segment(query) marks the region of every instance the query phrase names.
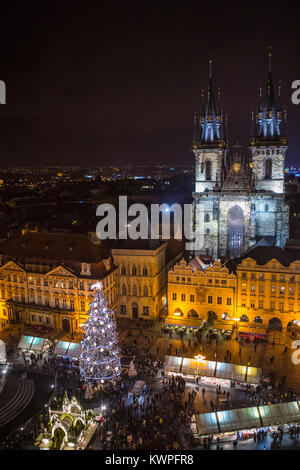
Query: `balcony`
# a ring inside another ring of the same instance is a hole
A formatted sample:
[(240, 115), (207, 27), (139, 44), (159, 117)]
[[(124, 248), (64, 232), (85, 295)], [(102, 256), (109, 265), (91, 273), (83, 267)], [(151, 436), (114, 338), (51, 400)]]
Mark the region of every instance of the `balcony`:
[(46, 305), (42, 304), (21, 302), (12, 300), (7, 300), (6, 303), (11, 306), (19, 307), (24, 309), (29, 308), (32, 310), (41, 311), (45, 311), (49, 313), (68, 314), (68, 315), (72, 314), (76, 312), (75, 309), (69, 309), (58, 307), (53, 307), (49, 305)]

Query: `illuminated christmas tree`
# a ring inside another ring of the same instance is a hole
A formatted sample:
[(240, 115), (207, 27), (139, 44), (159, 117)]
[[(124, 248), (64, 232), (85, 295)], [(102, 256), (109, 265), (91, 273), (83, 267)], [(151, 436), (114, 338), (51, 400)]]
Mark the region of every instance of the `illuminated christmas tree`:
[(83, 326), (85, 333), (81, 343), (80, 366), (80, 374), (84, 377), (86, 384), (90, 381), (99, 381), (102, 383), (107, 380), (113, 379), (120, 375), (121, 369), (118, 345), (118, 340), (115, 322), (113, 318), (113, 312), (108, 307), (108, 303), (103, 292), (102, 285), (99, 281), (91, 287), (95, 292), (95, 299), (90, 303), (89, 317)]
[(137, 374), (134, 363), (132, 360), (130, 363), (128, 375), (130, 376), (128, 377), (135, 377)]

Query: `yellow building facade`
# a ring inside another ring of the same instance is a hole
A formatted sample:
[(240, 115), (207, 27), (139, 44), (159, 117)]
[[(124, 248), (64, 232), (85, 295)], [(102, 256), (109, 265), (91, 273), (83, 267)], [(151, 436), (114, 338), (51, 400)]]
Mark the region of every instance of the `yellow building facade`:
[(273, 330), (284, 331), (290, 328), (300, 327), (300, 261), (296, 252), (282, 250), (276, 247), (257, 247), (235, 267), (235, 273), (230, 273), (226, 266), (221, 266), (220, 262), (215, 262), (211, 266), (197, 265), (194, 260), (188, 265), (185, 260), (181, 260), (168, 274), (168, 316), (165, 323), (198, 327), (202, 325), (202, 320), (214, 319), (215, 325), (219, 328), (234, 325), (238, 327), (239, 331), (247, 331), (251, 332), (251, 328), (262, 333)]
[(111, 308), (115, 308), (116, 300), (115, 282), (116, 278), (116, 268), (111, 257), (98, 248), (84, 236), (54, 234), (28, 233), (8, 243), (3, 247), (0, 270), (0, 329), (6, 328), (10, 323), (17, 323), (21, 322), (28, 325), (37, 325), (72, 334), (82, 333), (81, 325), (86, 321), (90, 303), (93, 298), (92, 286), (96, 281), (101, 281), (108, 301)]
[(167, 242), (140, 240), (135, 241), (130, 240), (118, 243), (119, 247), (111, 250), (114, 262), (118, 266), (116, 287), (117, 295), (117, 302), (116, 313), (119, 317), (124, 318), (136, 319), (140, 318), (149, 319), (154, 319), (158, 317), (163, 306), (166, 294), (166, 260)]
[(288, 257), (283, 255), (284, 264), (278, 259), (274, 258), (269, 260), (263, 264), (257, 262), (257, 260), (250, 257), (243, 260), (237, 267), (237, 309), (236, 316), (244, 322), (263, 324), (264, 327), (278, 330), (297, 325), (300, 320), (300, 260), (292, 261), (288, 264)]
[(205, 267), (188, 265), (186, 261), (183, 259), (168, 272), (168, 316), (166, 319), (166, 324), (180, 325), (200, 327), (203, 320), (223, 321), (224, 323), (232, 322), (235, 314), (236, 283), (236, 276), (225, 267), (222, 267), (220, 262), (216, 261), (210, 266)]

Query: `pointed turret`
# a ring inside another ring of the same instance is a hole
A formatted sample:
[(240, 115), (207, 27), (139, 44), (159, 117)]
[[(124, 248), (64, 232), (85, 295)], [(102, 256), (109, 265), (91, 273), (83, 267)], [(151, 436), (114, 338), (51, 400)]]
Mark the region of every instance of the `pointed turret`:
[(226, 133), (224, 128), (223, 115), (221, 112), (221, 93), (219, 88), (217, 99), (215, 97), (212, 79), (212, 60), (210, 57), (209, 62), (209, 79), (206, 99), (205, 101), (203, 89), (202, 91), (201, 100), (201, 113), (199, 119), (199, 137), (197, 142), (193, 141), (193, 148), (225, 148), (227, 145), (227, 141), (223, 138)]
[(283, 118), (280, 100), (281, 86), (278, 89), (278, 95), (275, 94), (274, 85), (272, 74), (272, 54), (271, 47), (269, 47), (268, 58), (269, 58), (268, 75), (265, 94), (262, 93), (262, 85), (259, 89), (259, 98), (258, 109), (256, 115), (256, 121), (254, 124), (252, 115), (250, 141), (250, 146), (257, 145), (279, 145), (281, 144), (286, 145), (286, 139), (282, 132), (282, 118)]

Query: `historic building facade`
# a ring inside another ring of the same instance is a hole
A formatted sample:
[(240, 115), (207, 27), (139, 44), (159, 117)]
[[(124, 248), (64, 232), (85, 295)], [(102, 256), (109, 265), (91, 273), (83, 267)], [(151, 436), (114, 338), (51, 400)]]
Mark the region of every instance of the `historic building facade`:
[(232, 322), (234, 317), (235, 310), (236, 290), (236, 276), (225, 267), (222, 267), (220, 262), (216, 261), (210, 266), (205, 267), (194, 260), (188, 264), (183, 258), (168, 274), (168, 316), (166, 320), (166, 324), (191, 326), (198, 327), (202, 326), (202, 320), (214, 322), (217, 320), (224, 320), (224, 323)]
[(210, 266), (206, 266), (195, 259), (188, 264), (182, 259), (168, 274), (168, 316), (166, 320), (166, 324), (198, 327), (202, 325), (202, 321), (214, 320), (214, 324), (220, 328), (235, 325), (240, 331), (259, 328), (261, 333), (271, 330), (284, 331), (290, 328), (300, 328), (300, 261), (299, 250), (283, 250), (278, 247), (267, 247), (263, 246), (253, 248), (237, 265), (234, 272), (230, 272), (226, 267), (219, 262), (215, 262)]
[(270, 57), (269, 72), (265, 94), (260, 88), (258, 109), (256, 115), (252, 114), (250, 142), (250, 155), (245, 155), (238, 144), (229, 150), (227, 127), (227, 122), (221, 110), (220, 91), (215, 99), (210, 68), (208, 91), (206, 101), (202, 92), (202, 109), (200, 115), (194, 114), (194, 125), (193, 150), (195, 157), (195, 190), (193, 194), (193, 224), (203, 235), (203, 247), (194, 253), (198, 255), (210, 255), (215, 259), (225, 256), (238, 257), (261, 238), (265, 238), (269, 244), (283, 247), (289, 232), (289, 211), (285, 199), (284, 182), (285, 156), (287, 148), (286, 127), (286, 112), (282, 110), (280, 102), (280, 87), (276, 96), (273, 82)]
[(146, 319), (156, 319), (161, 313), (166, 302), (167, 271), (172, 263), (175, 263), (178, 258), (182, 256), (183, 252), (183, 247), (181, 243), (176, 240), (168, 240), (168, 242), (164, 242), (157, 240), (118, 240), (115, 245), (111, 250), (115, 264), (118, 266), (116, 288), (117, 301), (116, 312), (118, 316), (133, 319), (143, 318)]
[(29, 325), (39, 325), (72, 334), (81, 333), (80, 326), (86, 321), (90, 302), (94, 299), (91, 287), (96, 281), (101, 281), (110, 306), (114, 307), (116, 303), (115, 283), (116, 275), (116, 268), (109, 253), (101, 247), (96, 245), (83, 235), (73, 235), (41, 233), (28, 233), (11, 241), (7, 240), (1, 248), (0, 287), (0, 327), (4, 328), (11, 322), (22, 322)]
[(300, 321), (300, 262), (299, 251), (287, 250), (282, 250), (276, 247), (258, 247), (249, 252), (249, 257), (245, 257), (237, 267), (237, 299), (236, 306), (237, 310), (236, 315), (241, 321), (245, 322), (263, 324), (266, 328), (281, 329), (285, 330), (288, 327), (297, 326)]

